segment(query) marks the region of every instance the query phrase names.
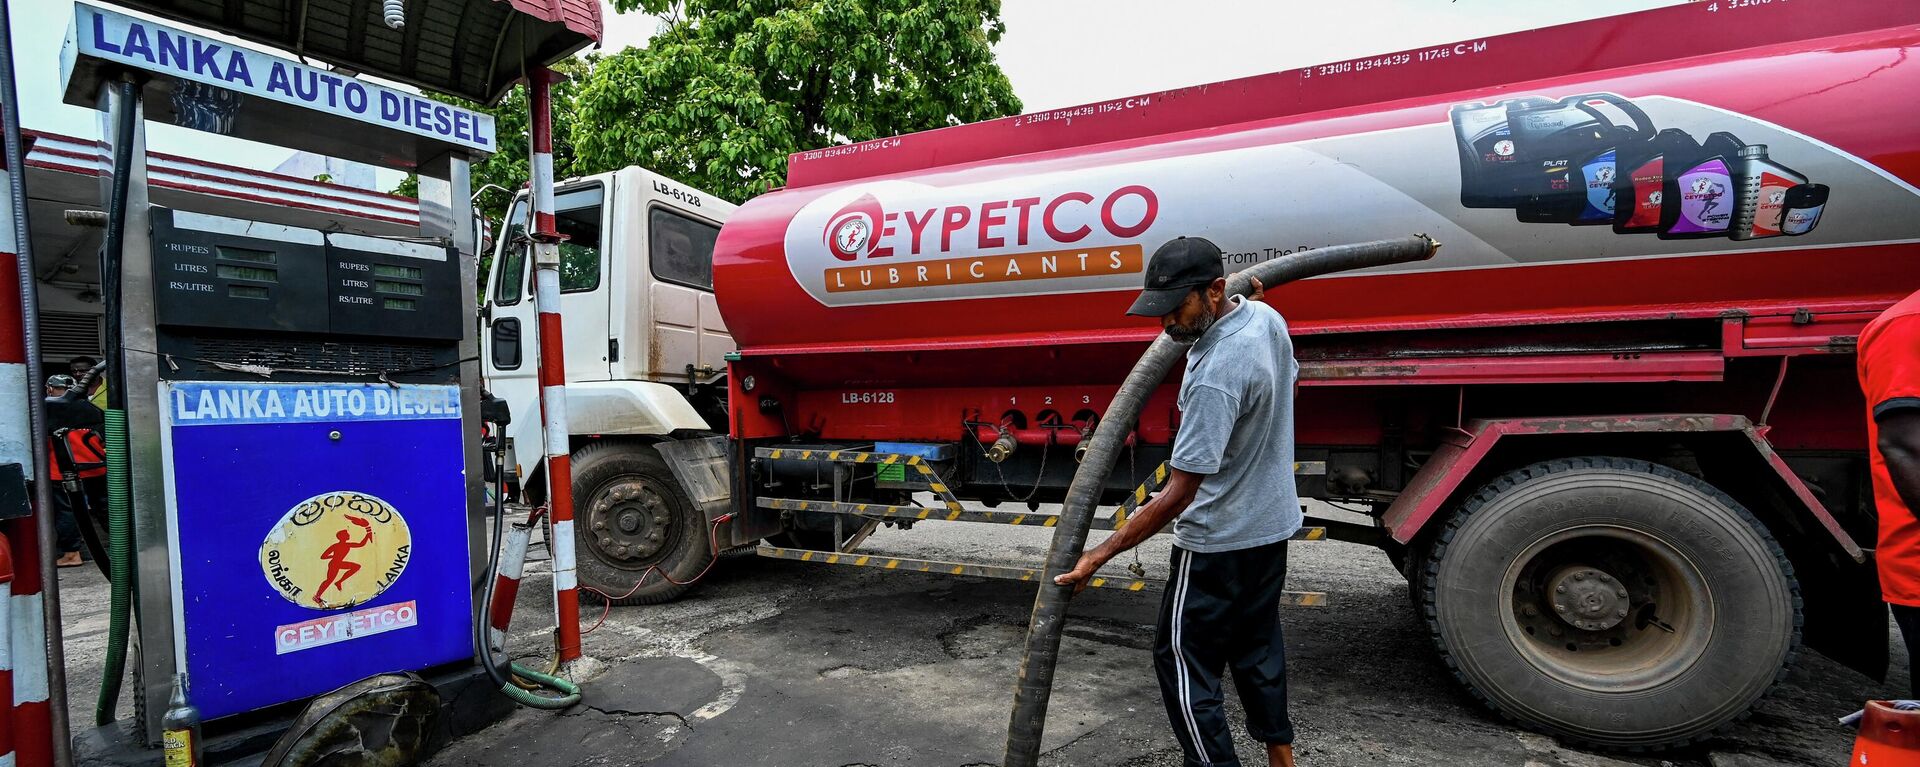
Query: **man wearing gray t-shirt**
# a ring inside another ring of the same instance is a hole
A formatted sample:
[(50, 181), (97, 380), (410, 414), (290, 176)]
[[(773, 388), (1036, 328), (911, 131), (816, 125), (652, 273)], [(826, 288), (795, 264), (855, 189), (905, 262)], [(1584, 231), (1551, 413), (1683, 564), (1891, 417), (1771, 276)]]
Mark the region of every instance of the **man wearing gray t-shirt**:
[(1097, 568), (1174, 521), (1175, 544), (1154, 650), (1155, 664), (1169, 718), (1189, 765), (1240, 766), (1224, 716), (1221, 671), (1230, 666), (1246, 713), (1248, 733), (1267, 746), (1268, 765), (1292, 767), (1294, 733), (1287, 710), (1284, 647), (1277, 612), (1285, 580), (1286, 542), (1303, 523), (1293, 478), (1293, 396), (1298, 370), (1284, 319), (1257, 299), (1261, 287), (1255, 280), (1253, 300), (1227, 296), (1221, 250), (1204, 238), (1178, 238), (1158, 248), (1148, 264), (1145, 289), (1128, 314), (1159, 317), (1167, 335), (1191, 343), (1178, 398), (1181, 421), (1174, 443), (1167, 485), (1116, 533), (1083, 554), (1076, 567), (1055, 582), (1082, 588)]

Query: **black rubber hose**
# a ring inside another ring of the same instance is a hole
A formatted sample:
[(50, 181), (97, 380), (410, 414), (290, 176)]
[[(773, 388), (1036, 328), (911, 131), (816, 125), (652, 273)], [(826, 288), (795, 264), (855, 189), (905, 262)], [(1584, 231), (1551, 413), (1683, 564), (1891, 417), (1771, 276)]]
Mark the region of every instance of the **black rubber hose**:
[[(1021, 666), (1005, 752), (1004, 767), (1033, 767), (1038, 759), (1060, 642), (1072, 589), (1054, 583), (1054, 577), (1072, 569), (1082, 554), (1100, 492), (1145, 401), (1180, 361), (1187, 346), (1163, 334), (1156, 338), (1128, 375), (1106, 412), (1102, 415), (1070, 485), (1032, 611), (1026, 651)], [(1421, 261), (1430, 258), (1440, 245), (1424, 235), (1403, 238), (1320, 248), (1267, 261), (1228, 277), (1227, 294), (1246, 295), (1255, 276), (1267, 291), (1298, 279), (1362, 268)]]
[(108, 221), (101, 252), (101, 290), (106, 326), (105, 347), (108, 404), (104, 416), (108, 495), (110, 606), (107, 652), (95, 712), (96, 725), (105, 726), (115, 722), (129, 644), (135, 595), (129, 434), (127, 411), (127, 362), (121, 334), (124, 302), (122, 274), (137, 113), (132, 105), (137, 94), (137, 85), (124, 79), (111, 83), (120, 106), (115, 114), (110, 191), (107, 202)]
[[(495, 654), (487, 637), (491, 607), (495, 597), (501, 546), (505, 545), (504, 531), (506, 472), (504, 426), (497, 426), (502, 432), (500, 445), (494, 453), (497, 468), (494, 511), (493, 540), (481, 602), (476, 608), (474, 640), (479, 657), (489, 677), (508, 698), (522, 705), (543, 710), (560, 710), (572, 706), (582, 698), (579, 687), (571, 681), (528, 669)], [(510, 680), (513, 675), (529, 680), (561, 693), (556, 697), (545, 696), (524, 688)]]
[(488, 566), (485, 571), (482, 598), (476, 609), (473, 640), (477, 654), (492, 681), (502, 687), (511, 686), (505, 662), (498, 659), (492, 651), (488, 635), (491, 606), (495, 595), (496, 575), (505, 533), (505, 493), (506, 485), (505, 436), (501, 434), (495, 438), (500, 441), (489, 457), (496, 465), (496, 481), (493, 516), (492, 544), (489, 548)]

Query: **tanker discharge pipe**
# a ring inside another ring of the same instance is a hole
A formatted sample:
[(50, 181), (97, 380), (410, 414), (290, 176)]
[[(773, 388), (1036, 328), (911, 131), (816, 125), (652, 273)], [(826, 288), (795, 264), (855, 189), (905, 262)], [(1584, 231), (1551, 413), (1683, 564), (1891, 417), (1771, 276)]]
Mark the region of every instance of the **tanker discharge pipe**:
[[(1054, 577), (1071, 569), (1082, 554), (1100, 491), (1117, 460), (1124, 436), (1133, 429), (1141, 407), (1183, 356), (1187, 346), (1162, 333), (1151, 345), (1128, 375), (1095, 429), (1070, 485), (1031, 613), (1026, 651), (1022, 661), (1003, 763), (1005, 767), (1032, 767), (1037, 763), (1061, 637), (1072, 588), (1055, 584)], [(1411, 237), (1320, 248), (1274, 259), (1228, 276), (1226, 294), (1246, 296), (1255, 277), (1269, 290), (1296, 280), (1355, 269), (1421, 261), (1431, 258), (1440, 245), (1424, 234)]]

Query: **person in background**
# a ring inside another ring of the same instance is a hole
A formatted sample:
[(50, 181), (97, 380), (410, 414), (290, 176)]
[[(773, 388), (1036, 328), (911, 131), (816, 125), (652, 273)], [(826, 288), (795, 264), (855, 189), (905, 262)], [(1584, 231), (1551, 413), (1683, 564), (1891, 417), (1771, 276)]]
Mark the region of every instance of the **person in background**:
[(97, 530), (97, 511), (104, 509), (106, 490), (103, 441), (99, 433), (104, 421), (103, 413), (83, 396), (83, 390), (71, 375), (60, 374), (49, 377), (45, 388), (50, 465), (48, 479), (55, 483), (54, 494), (57, 536), (61, 554), (56, 563), (59, 567), (74, 567), (83, 564), (82, 545), (104, 570), (106, 561)]
[(91, 357), (82, 355), (71, 359), (69, 363), (70, 374), (75, 378), (86, 397), (94, 406), (103, 412), (107, 409), (107, 382), (103, 374), (105, 365)]
[(1920, 291), (1899, 302), (1867, 325), (1858, 340), (1857, 374), (1866, 400), (1871, 479), (1878, 519), (1877, 567), (1882, 594), (1899, 626), (1911, 660), (1908, 695), (1920, 699), (1920, 521), (1914, 513), (1920, 509)]

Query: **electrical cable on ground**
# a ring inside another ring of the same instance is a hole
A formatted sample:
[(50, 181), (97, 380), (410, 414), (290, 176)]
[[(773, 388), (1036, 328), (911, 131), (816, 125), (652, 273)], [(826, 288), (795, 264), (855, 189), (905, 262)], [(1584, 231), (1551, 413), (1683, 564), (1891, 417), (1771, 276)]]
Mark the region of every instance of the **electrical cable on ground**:
[(689, 586), (697, 582), (710, 572), (719, 559), (717, 530), (720, 525), (732, 519), (734, 514), (730, 512), (710, 521), (709, 536), (711, 557), (703, 570), (685, 582), (675, 580), (656, 564), (648, 567), (630, 589), (618, 597), (611, 597), (601, 590), (588, 586), (582, 586), (581, 590), (597, 595), (603, 600), (603, 613), (592, 627), (582, 632), (582, 637), (598, 629), (610, 615), (611, 608), (618, 600), (627, 598), (638, 591), (645, 583), (647, 576), (657, 572), (666, 581), (676, 586)]

